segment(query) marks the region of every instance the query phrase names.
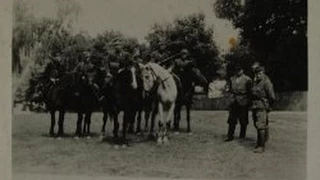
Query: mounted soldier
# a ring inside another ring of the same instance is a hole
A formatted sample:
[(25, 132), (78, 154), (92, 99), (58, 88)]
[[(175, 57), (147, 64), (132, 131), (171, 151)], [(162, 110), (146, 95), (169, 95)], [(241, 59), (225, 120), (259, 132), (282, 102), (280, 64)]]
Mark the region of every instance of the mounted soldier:
[(58, 52), (56, 52), (52, 54), (54, 55), (49, 55), (50, 62), (49, 60), (49, 62), (46, 66), (44, 71), (44, 75), (51, 83), (56, 84), (65, 73), (65, 68), (62, 63), (62, 57), (60, 53)]
[[(74, 73), (76, 78), (76, 84), (83, 83), (81, 82), (88, 81), (88, 83), (93, 89), (98, 99), (100, 99), (100, 97), (99, 93), (100, 89), (99, 85), (95, 81), (95, 76), (96, 70), (94, 65), (91, 61), (91, 54), (89, 51), (85, 51), (84, 54), (84, 59), (78, 63), (78, 65), (73, 69), (72, 73)], [(79, 89), (77, 89), (74, 94), (75, 96), (79, 96), (80, 94)]]
[(192, 61), (190, 60), (189, 59), (189, 53), (187, 49), (182, 49), (179, 54), (180, 56), (180, 58), (176, 58), (170, 65), (168, 69), (169, 71), (174, 73), (176, 74), (180, 74), (182, 71), (186, 63), (187, 64)]
[(43, 92), (41, 92), (45, 101), (47, 101), (49, 92), (52, 88), (52, 87), (57, 85), (60, 81), (61, 77), (66, 73), (65, 67), (63, 65), (62, 61), (62, 57), (60, 53), (59, 52), (55, 52), (51, 54), (53, 55), (49, 55), (49, 60), (50, 60), (46, 66), (44, 72), (43, 72), (41, 77), (43, 84)]

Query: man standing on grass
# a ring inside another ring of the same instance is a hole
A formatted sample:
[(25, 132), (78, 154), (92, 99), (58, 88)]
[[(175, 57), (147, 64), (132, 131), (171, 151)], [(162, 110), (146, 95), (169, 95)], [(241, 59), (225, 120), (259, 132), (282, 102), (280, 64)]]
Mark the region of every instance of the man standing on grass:
[(254, 150), (255, 153), (260, 153), (264, 152), (265, 148), (265, 144), (268, 139), (269, 130), (268, 125), (268, 112), (270, 112), (271, 108), (274, 103), (275, 99), (275, 95), (272, 82), (270, 80), (265, 74), (264, 72), (264, 68), (260, 66), (259, 66), (254, 69), (254, 71), (255, 75), (252, 90), (252, 116), (254, 123), (255, 126), (257, 130), (257, 142), (256, 146)]
[(246, 135), (246, 131), (248, 123), (248, 116), (250, 96), (252, 82), (251, 78), (244, 74), (242, 67), (238, 64), (235, 68), (235, 75), (231, 78), (229, 84), (229, 92), (231, 96), (231, 101), (229, 113), (228, 122), (229, 125), (227, 139), (226, 138), (225, 142), (232, 141), (234, 137), (234, 133), (238, 119), (241, 127), (240, 132), (240, 139), (244, 139)]

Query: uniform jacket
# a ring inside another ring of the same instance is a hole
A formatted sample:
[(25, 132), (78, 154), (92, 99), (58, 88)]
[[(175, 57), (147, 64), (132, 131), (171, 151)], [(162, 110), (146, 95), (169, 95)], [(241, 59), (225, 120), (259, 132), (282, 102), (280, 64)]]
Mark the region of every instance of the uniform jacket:
[(229, 92), (231, 95), (231, 106), (236, 104), (237, 105), (244, 106), (248, 106), (249, 104), (251, 92), (252, 82), (251, 78), (244, 74), (243, 74), (239, 76), (235, 76), (231, 77), (229, 84)]
[(251, 108), (254, 109), (270, 109), (275, 100), (275, 95), (272, 82), (270, 80), (268, 77), (269, 76), (264, 75), (261, 80), (255, 80), (253, 84), (252, 91), (252, 104)]

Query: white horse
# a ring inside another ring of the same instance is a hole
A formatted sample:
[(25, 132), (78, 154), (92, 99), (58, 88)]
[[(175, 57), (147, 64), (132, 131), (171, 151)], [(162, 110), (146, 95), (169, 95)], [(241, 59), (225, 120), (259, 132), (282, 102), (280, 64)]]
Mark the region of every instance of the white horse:
[[(155, 94), (157, 98), (158, 108), (158, 112), (160, 116), (159, 125), (158, 136), (157, 143), (159, 144), (168, 142), (167, 132), (171, 122), (170, 119), (173, 115), (173, 113), (175, 106), (175, 102), (177, 97), (177, 93), (178, 93), (176, 84), (173, 77), (170, 72), (159, 65), (155, 63), (150, 62), (143, 66), (142, 71), (143, 85), (145, 90)], [(168, 107), (168, 112), (167, 116), (164, 122), (164, 108)]]

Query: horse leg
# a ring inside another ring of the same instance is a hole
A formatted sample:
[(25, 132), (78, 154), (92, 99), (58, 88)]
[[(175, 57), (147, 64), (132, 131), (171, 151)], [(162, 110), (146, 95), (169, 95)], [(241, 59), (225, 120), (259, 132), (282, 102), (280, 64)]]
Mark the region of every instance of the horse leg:
[(124, 143), (126, 142), (126, 138), (127, 124), (128, 126), (130, 116), (128, 110), (124, 111), (124, 113), (122, 127), (122, 138)]
[(158, 107), (157, 106), (153, 108), (155, 109), (152, 110), (151, 119), (151, 126), (150, 131), (151, 133), (154, 132), (154, 125), (156, 116), (158, 112)]
[(145, 110), (145, 126), (144, 131), (147, 132), (148, 130), (148, 125), (150, 114), (151, 111), (149, 110)]
[(108, 111), (104, 110), (103, 115), (103, 123), (101, 131), (101, 137), (104, 137), (105, 135), (105, 129), (106, 123), (108, 119)]
[(82, 113), (78, 113), (77, 128), (76, 129), (75, 138), (78, 138), (78, 136), (81, 136), (81, 132), (82, 122), (83, 117)]
[(114, 121), (114, 127), (113, 132), (114, 138), (117, 143), (118, 140), (118, 134), (119, 126), (118, 117), (118, 113), (117, 112), (113, 112), (112, 114)]
[[(128, 133), (133, 134), (134, 132), (134, 128), (135, 118), (129, 120), (128, 118), (127, 124), (129, 125), (128, 129)], [(131, 116), (131, 111), (130, 114)]]
[(86, 129), (87, 124), (86, 117), (84, 114), (85, 117), (84, 118), (83, 126), (80, 128), (82, 128), (82, 132), (83, 134), (81, 135), (86, 136), (87, 132), (86, 133), (87, 127)]
[(187, 126), (187, 132), (190, 133), (191, 133), (190, 120), (190, 112), (191, 104), (187, 104), (186, 107), (186, 112)]
[(65, 111), (64, 110), (60, 110), (59, 113), (59, 119), (58, 126), (59, 124), (58, 136), (61, 137), (64, 135), (64, 117)]
[(168, 136), (167, 138), (168, 134), (168, 131), (171, 125), (171, 120), (170, 120), (173, 114), (175, 108), (175, 104), (174, 101), (171, 105), (167, 115), (165, 123), (166, 123), (166, 126), (164, 128), (164, 133), (163, 142), (166, 143), (168, 142)]
[(137, 125), (136, 132), (139, 133), (141, 132), (141, 125), (142, 113), (142, 109), (143, 108), (139, 109), (137, 113), (138, 113), (137, 116)]
[(55, 120), (55, 111), (53, 110), (51, 112), (50, 110), (51, 120), (50, 132), (49, 133), (50, 137), (53, 137), (54, 135)]
[(90, 137), (90, 132), (91, 118), (92, 112), (87, 112), (85, 116), (86, 128), (86, 130), (87, 134), (86, 134), (89, 139)]
[(181, 117), (181, 105), (176, 105), (174, 109), (174, 131), (178, 132), (180, 128), (179, 126)]
[(164, 127), (163, 118), (163, 106), (159, 101), (158, 108), (160, 119), (158, 125), (159, 125), (158, 136), (157, 143), (160, 144), (162, 143), (164, 134), (164, 129), (163, 125)]

